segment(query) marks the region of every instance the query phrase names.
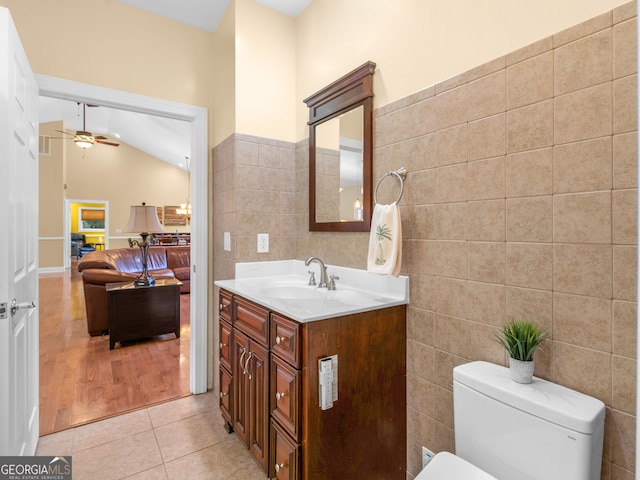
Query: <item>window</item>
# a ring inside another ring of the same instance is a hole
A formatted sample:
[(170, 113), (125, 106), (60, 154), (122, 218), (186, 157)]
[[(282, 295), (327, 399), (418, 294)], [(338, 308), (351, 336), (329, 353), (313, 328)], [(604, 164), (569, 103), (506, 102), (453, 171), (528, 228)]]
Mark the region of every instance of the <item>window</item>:
[(105, 232), (105, 210), (101, 208), (97, 208), (79, 207), (78, 212), (79, 231), (101, 232)]

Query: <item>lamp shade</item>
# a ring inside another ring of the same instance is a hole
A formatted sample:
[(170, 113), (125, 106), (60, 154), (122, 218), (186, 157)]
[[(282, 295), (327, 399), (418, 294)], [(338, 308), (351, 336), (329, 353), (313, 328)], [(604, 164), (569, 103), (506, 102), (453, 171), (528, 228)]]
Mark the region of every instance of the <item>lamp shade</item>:
[(159, 221), (157, 214), (157, 210), (155, 206), (143, 205), (130, 206), (130, 217), (124, 230), (125, 232), (142, 233), (150, 233), (163, 232), (163, 228)]

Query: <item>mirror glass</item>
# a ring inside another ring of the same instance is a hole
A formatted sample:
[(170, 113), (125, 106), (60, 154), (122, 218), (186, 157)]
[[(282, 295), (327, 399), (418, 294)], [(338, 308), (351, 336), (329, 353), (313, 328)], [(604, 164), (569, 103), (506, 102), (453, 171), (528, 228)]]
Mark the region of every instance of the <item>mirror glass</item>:
[(328, 222), (363, 222), (363, 189), (364, 179), (363, 175), (364, 127), (364, 107), (360, 106), (352, 110), (317, 125), (315, 133), (316, 147), (315, 167), (316, 199), (315, 221), (319, 223)]

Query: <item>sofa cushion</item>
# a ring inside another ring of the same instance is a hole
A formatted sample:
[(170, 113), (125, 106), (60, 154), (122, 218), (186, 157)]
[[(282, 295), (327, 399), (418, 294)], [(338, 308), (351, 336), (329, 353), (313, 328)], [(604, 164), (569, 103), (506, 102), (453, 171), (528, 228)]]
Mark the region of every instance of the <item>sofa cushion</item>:
[(176, 246), (178, 247), (166, 247), (166, 268), (174, 269), (182, 267), (190, 268), (190, 247)]
[(109, 256), (108, 251), (94, 251), (83, 255), (79, 262), (77, 267), (80, 272), (87, 269), (104, 269), (117, 270), (115, 261)]
[[(152, 247), (148, 249), (147, 267), (149, 271), (158, 270), (163, 270), (169, 268), (167, 264), (167, 252), (165, 247)], [(140, 269), (142, 269), (141, 256), (139, 250), (137, 256), (140, 262)]]

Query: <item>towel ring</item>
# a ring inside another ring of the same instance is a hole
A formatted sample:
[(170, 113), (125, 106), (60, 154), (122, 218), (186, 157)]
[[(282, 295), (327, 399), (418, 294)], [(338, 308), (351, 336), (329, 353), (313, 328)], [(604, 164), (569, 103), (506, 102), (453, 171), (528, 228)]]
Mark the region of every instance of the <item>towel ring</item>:
[(398, 204), (403, 194), (404, 186), (404, 180), (406, 179), (407, 171), (405, 167), (401, 167), (394, 171), (390, 171), (381, 177), (376, 186), (374, 194), (374, 198), (375, 204), (378, 204), (377, 195), (380, 185), (384, 179), (390, 176), (395, 176), (400, 183), (400, 191), (399, 195), (397, 199), (394, 203)]

